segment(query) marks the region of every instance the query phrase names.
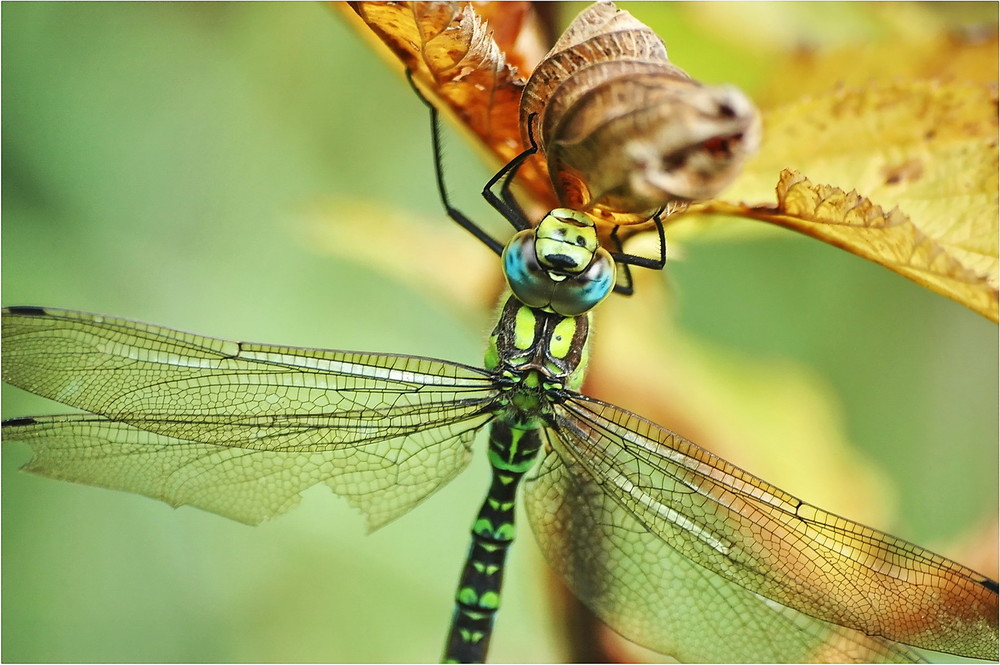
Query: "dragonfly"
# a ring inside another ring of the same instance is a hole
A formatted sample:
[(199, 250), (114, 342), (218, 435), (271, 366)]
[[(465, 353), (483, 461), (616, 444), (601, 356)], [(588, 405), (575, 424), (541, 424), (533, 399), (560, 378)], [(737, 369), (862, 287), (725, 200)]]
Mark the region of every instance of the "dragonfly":
[[(195, 453), (200, 442), (189, 440), (175, 440), (166, 435), (159, 435), (140, 428), (138, 432), (130, 435), (126, 436), (127, 441), (131, 436), (133, 441), (152, 440), (158, 441), (168, 445), (180, 444), (180, 447), (172, 449), (177, 452), (184, 449)], [(28, 310), (21, 310), (18, 314), (17, 310), (10, 312), (10, 316), (39, 317), (49, 319), (49, 324), (52, 324), (56, 330), (65, 330), (62, 324), (56, 324), (52, 323), (60, 316), (57, 312), (50, 310), (43, 314), (30, 309)], [(101, 428), (111, 428), (120, 426), (123, 431), (127, 427), (135, 427), (135, 425), (124, 423), (120, 420), (116, 420), (107, 415), (95, 414), (91, 416), (91, 422), (104, 422), (100, 426), (97, 431), (101, 431)], [(149, 330), (156, 330), (155, 326), (123, 322), (123, 329), (132, 331), (125, 336), (137, 336), (140, 340), (149, 339), (147, 335)], [(19, 423), (16, 420), (9, 423), (5, 432), (5, 437), (11, 437), (15, 432), (19, 432), (23, 435), (29, 432), (30, 428), (34, 427), (40, 419), (32, 419), (33, 422), (23, 421)], [(375, 388), (372, 392), (388, 387), (382, 381), (389, 370), (383, 366), (374, 370), (373, 375), (358, 380), (370, 381)], [(304, 352), (301, 350), (295, 350), (292, 355), (300, 356), (307, 359), (303, 361), (305, 366), (300, 369), (307, 372), (317, 363), (315, 354), (330, 353), (317, 351), (309, 352)], [(154, 346), (152, 349), (145, 345), (141, 340), (136, 346), (138, 357), (147, 357), (153, 352), (159, 351), (163, 348), (158, 343), (153, 342)], [(207, 340), (207, 338), (199, 338), (208, 343), (209, 348), (221, 348), (223, 352), (228, 349), (232, 349), (234, 343), (227, 344), (221, 340)], [(860, 652), (866, 643), (865, 639), (849, 633), (849, 637), (843, 638), (849, 643), (855, 645), (859, 645), (857, 650)], [(189, 341), (195, 337), (172, 331), (163, 331), (163, 329), (158, 329), (164, 334), (167, 339), (173, 339), (180, 338)], [(337, 487), (343, 488), (340, 490), (352, 503), (361, 502), (365, 500), (356, 493), (352, 494), (348, 489), (342, 489), (346, 486), (338, 484)], [(489, 384), (492, 388), (498, 390), (497, 385), (501, 383), (501, 378), (494, 376), (492, 372), (488, 371), (484, 373), (489, 375), (483, 383), (483, 385)], [(820, 644), (821, 637), (825, 634), (818, 629), (811, 628), (803, 630), (805, 635), (814, 635), (816, 644)], [(885, 647), (889, 651), (885, 656), (886, 660), (891, 657), (903, 659), (906, 657), (903, 651)], [(68, 385), (64, 391), (57, 391), (61, 398), (69, 393), (76, 393), (80, 386), (78, 385)], [(499, 416), (495, 413), (492, 420), (485, 424), (479, 425), (480, 429), (491, 428), (496, 426)], [(186, 362), (196, 367), (201, 361), (197, 353), (194, 358), (189, 357), (181, 363), (182, 365)], [(112, 320), (108, 317), (95, 317), (92, 315), (80, 315), (81, 319), (86, 320), (88, 316), (95, 319), (100, 319), (102, 326)], [(223, 481), (227, 479), (220, 479), (219, 486), (224, 489), (218, 490), (224, 494), (227, 488), (234, 489), (235, 483), (231, 482), (228, 485)], [(431, 385), (422, 387), (421, 392), (424, 394), (431, 390), (436, 390), (440, 388), (439, 384), (433, 382)], [(540, 468), (537, 464), (530, 473), (532, 474), (526, 482), (526, 487), (531, 487), (531, 479)], [(269, 509), (279, 511), (287, 507), (285, 504), (278, 506), (270, 506), (262, 512), (267, 513)], [(482, 368), (470, 368), (474, 375), (483, 378)], [(119, 359), (120, 361), (131, 365), (136, 358), (131, 356), (126, 359)], [(758, 623), (757, 626), (765, 630), (772, 624), (766, 623)], [(841, 646), (839, 651), (833, 653), (844, 654), (854, 653), (846, 650)], [(745, 654), (752, 654), (752, 652), (741, 648), (739, 652), (744, 654), (744, 658), (751, 657)], [(582, 529), (578, 532), (579, 537), (586, 538), (588, 532)], [(430, 360), (431, 363), (441, 363), (447, 366), (453, 366), (453, 364), (442, 361)], [(734, 637), (734, 642), (740, 638), (744, 633), (733, 633)], [(829, 635), (834, 636), (841, 634), (835, 629), (831, 629)], [(405, 471), (405, 468), (394, 466), (392, 472), (401, 471)], [(85, 373), (89, 373), (95, 368), (91, 365), (87, 365)], [(391, 391), (389, 393), (394, 400), (399, 398), (398, 394)], [(251, 456), (255, 454), (258, 449), (253, 449), (245, 452)], [(123, 365), (121, 374), (124, 378), (128, 373)], [(4, 350), (10, 351), (15, 345), (7, 345)], [(273, 399), (280, 399), (279, 397), (269, 394), (268, 400)], [(405, 450), (397, 454), (404, 457), (408, 454)], [(605, 616), (610, 616), (615, 612), (611, 608)], [(476, 422), (467, 422), (468, 427), (474, 427)], [(418, 436), (414, 438), (418, 444), (423, 440)], [(364, 422), (358, 427), (365, 427), (371, 423)], [(630, 425), (626, 423), (628, 427), (638, 428), (639, 424)], [(565, 545), (553, 544), (550, 547), (565, 547)], [(347, 389), (337, 390), (337, 392), (346, 394)], [(83, 323), (83, 328), (89, 328), (91, 324)], [(210, 462), (213, 460), (204, 457), (200, 459)], [(213, 493), (209, 490), (206, 490), (206, 501), (208, 501), (207, 494)], [(114, 476), (113, 469), (105, 471)], [(413, 484), (417, 481), (411, 477), (410, 484)], [(373, 523), (381, 523), (379, 520), (369, 520)], [(54, 337), (62, 337), (62, 333), (57, 333)], [(677, 596), (664, 596), (665, 600)], [(314, 457), (310, 456), (308, 460), (311, 464)], [(210, 508), (219, 512), (225, 509)], [(388, 516), (382, 516), (385, 520), (392, 519)], [(153, 386), (148, 386), (148, 390), (155, 390)], [(262, 484), (266, 479), (262, 476), (260, 479)], [(241, 499), (237, 499), (234, 503), (242, 503)], [(618, 621), (616, 625), (624, 625), (622, 621)], [(229, 505), (227, 501), (222, 501), (219, 503)], [(606, 537), (602, 536), (602, 542), (608, 540)], [(593, 580), (598, 580), (603, 578), (595, 576)], [(68, 315), (64, 316), (71, 319), (75, 317)], [(640, 607), (648, 606), (648, 603), (644, 605), (640, 603)], [(8, 317), (5, 321), (5, 326), (8, 320), (13, 320)], [(288, 452), (286, 451), (273, 451), (277, 453)], [(75, 335), (66, 333), (70, 337), (75, 337)], [(87, 358), (94, 358), (88, 353)], [(738, 622), (734, 615), (733, 622)], [(530, 317), (536, 315), (529, 312)], [(360, 355), (375, 355), (373, 354), (357, 354)], [(148, 332), (138, 332), (145, 329)], [(295, 391), (301, 396), (301, 391)], [(790, 611), (789, 616), (795, 616)], [(383, 391), (383, 398), (387, 397)], [(801, 632), (803, 629), (795, 628)], [(769, 605), (765, 603), (764, 604), (770, 609)], [(518, 321), (516, 315), (514, 321)], [(579, 399), (585, 399), (581, 395)], [(117, 423), (117, 425), (113, 425), (109, 423)], [(675, 636), (669, 639), (677, 639)], [(619, 600), (624, 597), (618, 596)], [(735, 654), (736, 650), (734, 647), (733, 651)], [(134, 477), (130, 482), (135, 481)], [(752, 605), (756, 608), (759, 605)], [(711, 653), (709, 650), (704, 653)], [(210, 455), (207, 451), (205, 455)], [(596, 581), (591, 583), (596, 585)], [(256, 366), (259, 370), (260, 365)], [(290, 395), (289, 400), (293, 399)], [(596, 533), (592, 530), (591, 534)], [(581, 570), (579, 567), (574, 569)], [(210, 343), (214, 341), (215, 345)], [(415, 440), (412, 437), (410, 441)], [(231, 481), (235, 479), (228, 478)], [(262, 439), (266, 440), (266, 436)], [(433, 387), (438, 385), (438, 388)], [(171, 418), (167, 417), (168, 421)], [(636, 619), (637, 623), (640, 620)], [(816, 654), (816, 651), (811, 652)], [(653, 616), (647, 614), (646, 616)]]
[[(500, 601), (505, 558), (514, 537), (515, 505), (520, 484), (529, 522), (549, 563), (605, 622), (633, 641), (683, 660), (742, 661), (913, 661), (918, 656), (903, 644), (988, 660), (997, 656), (997, 582), (922, 548), (808, 505), (637, 414), (581, 394), (593, 308), (615, 288), (615, 259), (600, 246), (593, 221), (563, 209), (513, 237), (501, 258), (513, 290), (502, 303), (481, 368), (427, 357), (273, 346), (221, 340), (106, 316), (37, 307), (9, 307), (2, 311), (3, 381), (88, 413), (4, 420), (4, 440), (26, 442), (35, 454), (24, 470), (44, 476), (143, 494), (176, 506), (191, 505), (252, 525), (288, 510), (310, 486), (324, 483), (364, 514), (370, 528), (381, 526), (411, 510), (468, 466), (476, 433), (487, 429), (491, 485), (473, 524), (471, 549), (460, 578), (444, 661), (484, 662)], [(529, 306), (514, 294), (526, 290), (537, 299)]]

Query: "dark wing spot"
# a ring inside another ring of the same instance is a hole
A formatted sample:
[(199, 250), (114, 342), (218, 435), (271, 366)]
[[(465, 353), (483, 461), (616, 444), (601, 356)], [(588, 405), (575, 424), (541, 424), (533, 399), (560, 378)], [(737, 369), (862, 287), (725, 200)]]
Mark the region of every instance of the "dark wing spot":
[(48, 312), (44, 308), (31, 306), (14, 306), (12, 307), (3, 308), (5, 312), (16, 315), (37, 316), (47, 316)]
[(22, 417), (18, 418), (13, 418), (2, 421), (2, 428), (8, 428), (30, 426), (36, 424), (36, 419), (31, 417)]

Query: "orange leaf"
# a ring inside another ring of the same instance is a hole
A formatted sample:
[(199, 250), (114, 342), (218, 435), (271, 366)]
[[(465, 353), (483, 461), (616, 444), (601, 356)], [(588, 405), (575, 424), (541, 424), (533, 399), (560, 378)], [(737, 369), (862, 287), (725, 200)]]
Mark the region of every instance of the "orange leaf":
[[(456, 119), (458, 125), (470, 131), (483, 148), (497, 156), (502, 165), (522, 151), (518, 121), (518, 106), (524, 81), (516, 68), (507, 63), (507, 56), (495, 40), (493, 23), (487, 24), (472, 5), (456, 2), (350, 2), (350, 6), (369, 30), (358, 30), (363, 34), (372, 32), (413, 75), (427, 98), (440, 110)], [(528, 11), (530, 3), (504, 3), (504, 11), (494, 10), (477, 3), (497, 23), (506, 48), (518, 44), (517, 58), (519, 63), (532, 66), (541, 55), (532, 52), (543, 40), (528, 37), (539, 30)], [(547, 176), (534, 164), (525, 164), (520, 182), (529, 188), (534, 197), (549, 207), (554, 207), (555, 201)]]

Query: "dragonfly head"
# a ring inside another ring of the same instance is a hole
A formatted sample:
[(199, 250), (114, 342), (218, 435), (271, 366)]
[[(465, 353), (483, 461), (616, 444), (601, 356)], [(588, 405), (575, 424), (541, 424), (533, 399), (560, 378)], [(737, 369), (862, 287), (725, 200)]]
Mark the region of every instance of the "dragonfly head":
[(503, 252), (502, 260), (505, 276), (514, 295), (527, 306), (552, 311), (565, 316), (574, 316), (587, 312), (609, 295), (614, 288), (616, 276), (616, 267), (610, 253), (600, 247), (594, 222), (584, 214), (565, 208), (557, 208), (548, 213), (535, 228), (518, 232), (508, 243)]

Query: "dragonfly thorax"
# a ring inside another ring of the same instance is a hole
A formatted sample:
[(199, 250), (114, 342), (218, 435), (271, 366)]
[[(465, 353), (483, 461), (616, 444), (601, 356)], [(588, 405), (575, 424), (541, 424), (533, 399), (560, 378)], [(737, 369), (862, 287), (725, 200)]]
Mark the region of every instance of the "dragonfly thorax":
[(539, 400), (550, 403), (557, 398), (555, 393), (564, 389), (577, 390), (582, 382), (587, 357), (590, 314), (566, 316), (529, 307), (512, 294), (503, 304), (497, 324), (492, 334), (486, 356), (486, 368), (504, 377), (509, 390), (519, 394), (513, 401), (514, 408), (530, 410), (530, 394), (536, 394)]
[(581, 213), (560, 207), (545, 216), (536, 228), (520, 231), (508, 243), (503, 252), (502, 261), (505, 276), (514, 295), (523, 303), (533, 308), (545, 309), (563, 316), (571, 317), (587, 312), (608, 296), (615, 287), (616, 267), (610, 253), (600, 247), (593, 221)]

